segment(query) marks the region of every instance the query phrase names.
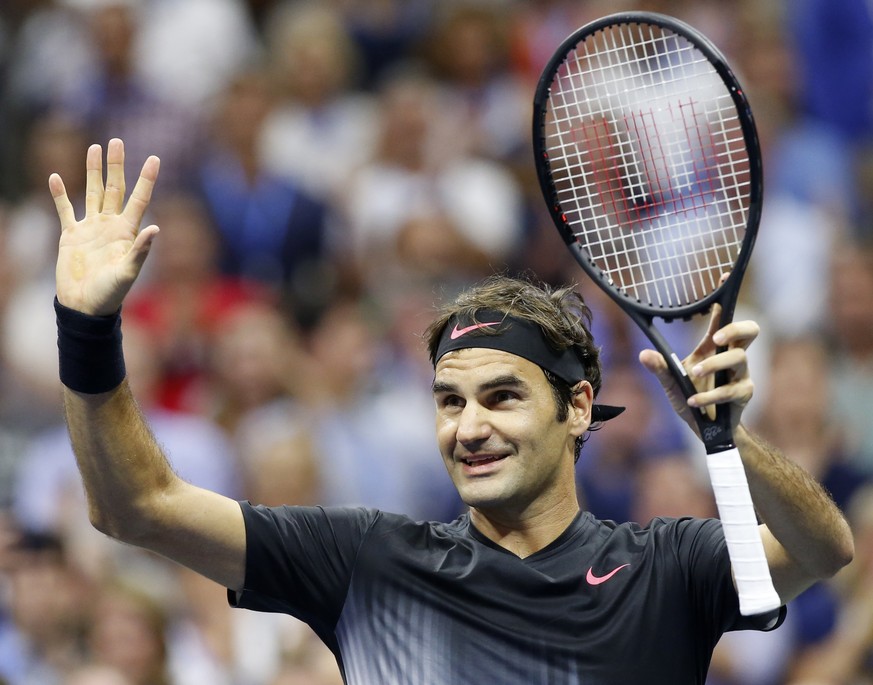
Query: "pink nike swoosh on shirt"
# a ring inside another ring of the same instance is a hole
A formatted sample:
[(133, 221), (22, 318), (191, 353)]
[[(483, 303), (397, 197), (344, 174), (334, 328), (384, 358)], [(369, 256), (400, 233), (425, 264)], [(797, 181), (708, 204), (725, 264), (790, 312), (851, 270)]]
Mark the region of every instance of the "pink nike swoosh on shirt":
[(479, 323), (459, 329), (457, 323), (450, 334), (450, 339), (454, 340), (474, 330), (485, 327), (498, 325), (502, 322), (493, 322)]
[(631, 565), (628, 563), (620, 566), (614, 569), (608, 573), (602, 576), (596, 576), (593, 572), (593, 567), (590, 567), (585, 578), (590, 585), (595, 586), (603, 583), (609, 580), (617, 573), (624, 568)]

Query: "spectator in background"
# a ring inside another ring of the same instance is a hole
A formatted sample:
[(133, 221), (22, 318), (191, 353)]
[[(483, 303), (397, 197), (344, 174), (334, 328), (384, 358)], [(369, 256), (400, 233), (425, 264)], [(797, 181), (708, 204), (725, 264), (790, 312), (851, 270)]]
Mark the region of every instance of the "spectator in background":
[(88, 662), (119, 669), (136, 685), (224, 685), (266, 685), (281, 663), (281, 654), (302, 629), (289, 617), (275, 617), (260, 625), (249, 616), (236, 616), (221, 600), (221, 588), (175, 565), (168, 569), (170, 590), (123, 573), (108, 579), (98, 588), (87, 633)]
[(4, 528), (5, 543), (0, 542), (0, 569), (8, 583), (8, 592), (2, 597), (11, 622), (0, 626), (0, 678), (5, 678), (13, 685), (60, 685), (63, 675), (83, 662), (85, 655), (81, 639), (87, 624), (87, 615), (92, 597), (89, 579), (68, 555), (64, 542), (58, 536)]
[(838, 506), (845, 510), (855, 491), (873, 478), (873, 470), (866, 468), (853, 452), (841, 411), (833, 412), (833, 406), (841, 404), (834, 381), (833, 359), (826, 341), (822, 337), (808, 336), (803, 338), (778, 340), (772, 346), (768, 389), (755, 427), (759, 434), (784, 452), (818, 479), (831, 494)]
[(76, 668), (66, 674), (62, 685), (135, 685), (126, 675), (118, 669), (110, 666), (88, 664)]
[(203, 411), (204, 407), (203, 389), (213, 337), (223, 318), (233, 313), (236, 307), (253, 302), (270, 303), (276, 298), (262, 284), (222, 274), (219, 269), (219, 237), (208, 213), (197, 195), (179, 193), (159, 199), (153, 209), (154, 218), (164, 229), (165, 240), (155, 247), (147, 276), (131, 296), (125, 308), (126, 318), (134, 317), (146, 330), (160, 362), (156, 403), (172, 410)]
[(315, 277), (328, 258), (329, 208), (319, 199), (305, 192), (300, 186), (265, 169), (260, 155), (259, 144), (262, 127), (273, 106), (273, 96), (266, 74), (261, 70), (253, 69), (238, 73), (223, 92), (215, 107), (212, 125), (212, 144), (205, 155), (199, 171), (199, 189), (221, 238), (220, 267), (224, 275), (236, 276), (260, 282), (276, 291), (287, 290), (293, 295), (295, 284)]
[(259, 302), (250, 302), (236, 307), (222, 318), (214, 328), (211, 340), (207, 374), (202, 389), (200, 411), (211, 417), (234, 439), (241, 423), (248, 413), (280, 403), (301, 391), (301, 387), (318, 381), (311, 374), (298, 332), (286, 316), (275, 306)]
[(421, 280), (444, 283), (465, 282), (501, 267), (513, 254), (521, 235), (521, 197), (515, 180), (502, 166), (466, 154), (453, 129), (445, 130), (453, 121), (446, 113), (436, 83), (419, 72), (405, 72), (385, 81), (380, 92), (381, 116), (377, 155), (351, 179), (344, 210), (350, 231), (351, 245), (367, 285), (376, 294), (397, 282)]
[(211, 108), (213, 98), (219, 97), (237, 72), (258, 56), (261, 50), (252, 20), (243, 0), (152, 0), (146, 3), (136, 3), (142, 10), (142, 26), (135, 46), (137, 67), (148, 86), (164, 100), (193, 108)]
[(195, 685), (173, 679), (170, 672), (168, 636), (168, 617), (165, 610), (157, 600), (138, 587), (116, 581), (108, 583), (99, 588), (94, 600), (94, 607), (88, 627), (86, 639), (89, 651), (95, 663), (115, 668), (126, 676), (133, 685)]
[(856, 455), (858, 467), (869, 471), (873, 469), (873, 423), (870, 419), (870, 409), (873, 405), (873, 248), (869, 245), (847, 243), (836, 251), (830, 264), (830, 283), (825, 287), (828, 293), (828, 311), (827, 330), (833, 358), (832, 375), (833, 398), (832, 409), (836, 421), (846, 428), (850, 453)]
[(4, 331), (6, 304), (12, 296), (17, 281), (15, 264), (8, 249), (8, 230), (6, 220), (6, 207), (0, 204), (0, 340), (4, 344), (0, 344), (0, 531), (2, 531), (4, 515), (12, 503), (14, 475), (25, 452), (30, 433), (21, 420), (31, 410), (32, 400), (24, 382), (17, 371), (7, 358), (6, 353), (7, 340), (12, 336)]
[(385, 73), (406, 62), (415, 55), (421, 39), (432, 22), (437, 3), (430, 0), (345, 0), (337, 4), (362, 57), (362, 83), (369, 90), (374, 89)]
[(630, 520), (645, 524), (657, 517), (672, 517), (693, 516), (703, 518), (712, 518), (718, 515), (710, 484), (703, 464), (687, 451), (663, 455), (658, 458), (645, 461), (639, 467), (634, 477), (635, 495), (631, 509)]
[(784, 18), (793, 40), (794, 56), (798, 63), (801, 78), (800, 99), (803, 110), (815, 119), (827, 125), (847, 141), (869, 144), (873, 127), (873, 16), (869, 2), (865, 0), (800, 0), (792, 3)]
[(284, 402), (274, 403), (265, 407), (254, 409), (241, 418), (235, 436), (235, 440), (245, 474), (247, 496), (250, 501), (275, 506), (288, 502), (303, 505), (315, 505), (323, 500), (324, 484), (323, 466), (317, 456), (312, 428), (308, 423), (306, 414), (298, 403), (289, 398)]
[(309, 640), (302, 643), (278, 672), (269, 685), (343, 685), (343, 681), (332, 654), (316, 636), (312, 633)]
[(203, 147), (202, 128), (194, 109), (182, 105), (178, 99), (169, 99), (150, 82), (145, 79), (138, 66), (136, 49), (148, 17), (147, 5), (131, 0), (85, 0), (83, 10), (96, 63), (89, 71), (88, 79), (61, 103), (61, 108), (86, 124), (90, 137), (99, 139), (110, 135), (124, 136), (136, 154), (147, 155), (149, 150), (159, 155), (175, 187), (182, 187), (191, 178), (197, 151)]
[(827, 312), (826, 289), (820, 286), (828, 277), (830, 255), (849, 233), (860, 203), (857, 178), (853, 176), (854, 159), (851, 147), (831, 128), (802, 109), (801, 98), (806, 87), (788, 36), (783, 13), (794, 15), (795, 7), (786, 5), (774, 13), (769, 3), (748, 3), (743, 14), (735, 61), (753, 109), (764, 156), (765, 194), (756, 251), (766, 255), (766, 260), (752, 260), (752, 285), (758, 307), (773, 325), (774, 335), (793, 338), (822, 328)]
[(353, 171), (370, 157), (377, 128), (376, 112), (372, 94), (358, 90), (356, 86), (361, 65), (356, 47), (339, 11), (328, 4), (303, 0), (279, 3), (271, 15), (266, 34), (268, 67), (276, 97), (276, 105), (265, 118), (260, 146), (265, 168), (300, 185), (313, 194), (337, 203), (343, 195), (348, 180)]
[(593, 0), (583, 3), (572, 0), (544, 0), (537, 2), (521, 3), (513, 15), (511, 31), (511, 51), (513, 62), (528, 84), (532, 93), (540, 74), (556, 48), (574, 29), (602, 16), (618, 11), (632, 9), (642, 9), (639, 2), (631, 4), (622, 0)]
[(75, 2), (42, 0), (30, 4), (29, 12), (25, 13), (10, 44), (8, 69), (6, 73), (4, 95), (15, 109), (15, 119), (21, 124), (33, 116), (51, 109), (83, 91), (86, 78), (95, 62), (94, 45), (89, 34), (86, 17)]
[(499, 7), (467, 1), (441, 4), (428, 36), (424, 39), (427, 61), (447, 100), (446, 108), (457, 121), (456, 135), (465, 139), (465, 145), (470, 153), (505, 162), (515, 161), (520, 156), (529, 163), (530, 115), (531, 88), (511, 69), (508, 35), (509, 15)]

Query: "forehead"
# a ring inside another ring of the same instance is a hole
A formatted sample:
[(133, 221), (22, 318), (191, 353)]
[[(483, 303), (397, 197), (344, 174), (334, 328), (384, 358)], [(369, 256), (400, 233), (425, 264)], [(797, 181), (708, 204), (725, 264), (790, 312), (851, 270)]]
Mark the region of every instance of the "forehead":
[(533, 386), (539, 383), (547, 383), (544, 373), (538, 365), (522, 357), (505, 351), (482, 348), (466, 348), (446, 353), (440, 360), (435, 367), (435, 383), (446, 384), (461, 387), (465, 385), (477, 386), (495, 378), (513, 376)]

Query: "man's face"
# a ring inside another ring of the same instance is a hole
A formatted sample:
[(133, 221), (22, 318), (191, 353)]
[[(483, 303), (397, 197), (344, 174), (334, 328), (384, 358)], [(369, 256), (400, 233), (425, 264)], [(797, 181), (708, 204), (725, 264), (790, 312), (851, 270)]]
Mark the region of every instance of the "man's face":
[(575, 403), (566, 422), (557, 422), (557, 408), (551, 387), (542, 370), (535, 364), (510, 353), (482, 348), (470, 348), (448, 353), (437, 363), (434, 385), (437, 440), (448, 472), (466, 505), (483, 511), (517, 517), (532, 516), (569, 497), (576, 501), (573, 456), (575, 441), (589, 425), (591, 400), (590, 385)]

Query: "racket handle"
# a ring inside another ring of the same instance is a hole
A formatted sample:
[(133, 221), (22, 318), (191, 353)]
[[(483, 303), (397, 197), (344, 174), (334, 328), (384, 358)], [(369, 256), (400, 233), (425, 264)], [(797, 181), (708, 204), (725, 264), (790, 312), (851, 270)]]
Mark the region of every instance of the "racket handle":
[(738, 449), (733, 448), (707, 455), (707, 465), (727, 545), (739, 598), (740, 613), (745, 616), (762, 613), (778, 608), (782, 603), (773, 585), (743, 464)]

